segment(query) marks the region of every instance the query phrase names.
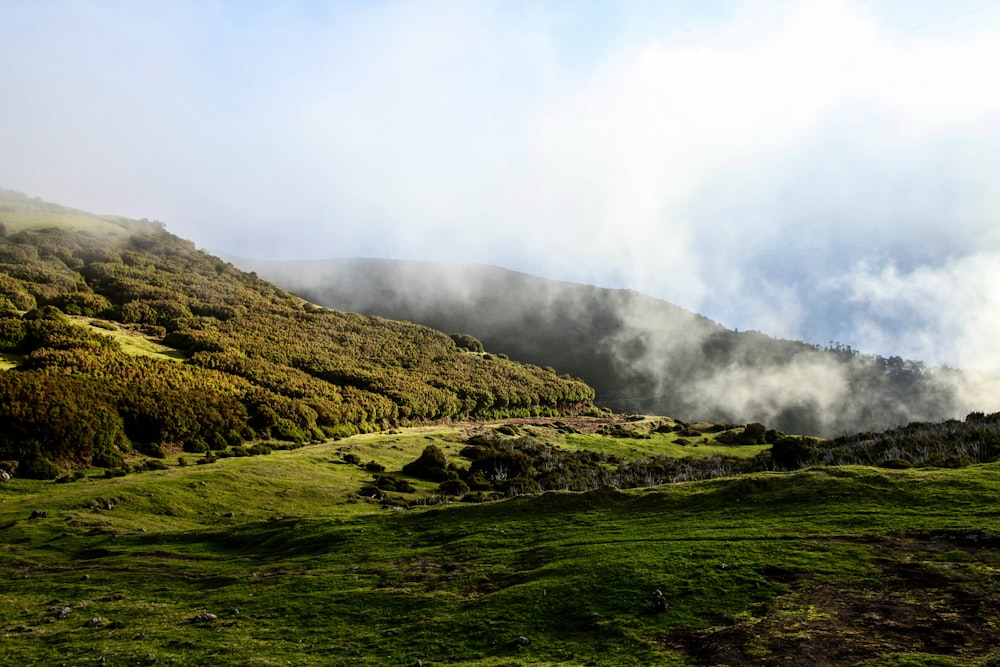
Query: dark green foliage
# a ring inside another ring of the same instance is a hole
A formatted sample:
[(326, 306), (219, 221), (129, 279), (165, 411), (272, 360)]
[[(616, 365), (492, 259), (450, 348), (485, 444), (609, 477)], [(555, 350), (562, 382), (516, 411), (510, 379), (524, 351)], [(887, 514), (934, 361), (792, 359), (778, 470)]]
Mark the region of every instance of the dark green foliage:
[(0, 351), (7, 352), (15, 352), (20, 350), (26, 334), (25, 324), (21, 318), (8, 315), (9, 316), (0, 315)]
[(805, 466), (817, 461), (819, 450), (816, 441), (811, 439), (794, 437), (779, 438), (772, 446), (771, 451), (772, 462), (780, 468), (790, 470)]
[[(594, 392), (582, 382), (563, 379), (535, 368), (464, 353), (482, 345), (470, 337), (457, 340), (425, 327), (318, 308), (198, 250), (153, 222), (120, 220), (102, 222), (121, 231), (115, 239), (51, 226), (20, 231), (0, 238), (0, 351), (26, 355), (18, 369), (0, 373), (0, 456), (28, 460), (34, 475), (51, 474), (50, 466), (119, 465), (121, 454), (133, 446), (149, 452), (221, 450), (260, 438), (299, 444), (377, 430), (408, 421), (555, 414), (587, 409)], [(185, 363), (126, 355), (115, 341), (66, 316), (111, 317), (130, 328), (159, 336), (189, 357)], [(42, 209), (37, 215), (47, 214), (44, 204), (14, 197), (10, 206)]]
[(48, 459), (41, 455), (35, 447), (34, 451), (30, 451), (26, 454), (22, 454), (18, 470), (19, 476), (28, 479), (56, 479), (59, 475), (59, 468)]
[(790, 470), (811, 465), (876, 465), (888, 468), (922, 467), (926, 466), (951, 468), (1000, 460), (1000, 414), (971, 413), (965, 421), (949, 420), (938, 423), (914, 422), (905, 426), (876, 433), (868, 432), (845, 436), (827, 441), (782, 437), (772, 446), (771, 453), (774, 464), (779, 468)]
[(460, 479), (453, 479), (442, 482), (439, 486), (440, 493), (451, 496), (464, 496), (470, 489), (467, 483)]
[(445, 456), (442, 450), (432, 443), (426, 447), (419, 458), (403, 466), (402, 472), (415, 477), (432, 481), (441, 481), (446, 480), (450, 477)]
[(90, 292), (77, 292), (61, 295), (55, 299), (53, 305), (57, 306), (64, 312), (71, 315), (98, 316), (108, 314), (111, 310), (111, 303), (103, 296)]
[[(633, 488), (730, 476), (768, 469), (773, 466), (767, 453), (750, 459), (733, 457), (683, 458), (655, 456), (629, 461), (617, 456), (584, 450), (571, 451), (540, 443), (529, 437), (506, 438), (483, 434), (470, 437), (460, 455), (471, 461), (470, 469), (457, 471), (470, 492), (488, 493), (493, 497), (506, 497), (553, 490), (587, 491), (604, 487)], [(466, 492), (462, 486), (441, 484), (442, 493), (453, 495)]]
[(764, 444), (766, 441), (767, 428), (763, 424), (757, 423), (747, 424), (743, 432), (739, 437), (741, 444)]
[(381, 491), (386, 491), (406, 493), (412, 493), (416, 491), (415, 487), (405, 480), (400, 479), (390, 475), (375, 475), (375, 487)]
[(532, 466), (531, 456), (521, 449), (510, 448), (490, 449), (480, 453), (472, 463), (470, 470), (470, 474), (478, 473), (488, 480), (497, 481), (503, 481), (524, 476)]
[(483, 344), (476, 338), (468, 334), (453, 333), (449, 336), (459, 348), (473, 352), (482, 353), (485, 351)]
[(136, 446), (139, 452), (148, 456), (160, 459), (164, 458), (166, 454), (161, 444), (154, 442), (144, 442)]

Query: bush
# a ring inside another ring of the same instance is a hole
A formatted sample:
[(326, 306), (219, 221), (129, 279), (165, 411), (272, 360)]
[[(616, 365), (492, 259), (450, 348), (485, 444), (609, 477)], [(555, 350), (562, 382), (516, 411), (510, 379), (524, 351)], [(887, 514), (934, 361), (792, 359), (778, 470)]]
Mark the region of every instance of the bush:
[(468, 334), (463, 334), (455, 333), (450, 335), (450, 337), (458, 348), (467, 350), (473, 352), (480, 353), (484, 352), (484, 346), (478, 339)]
[(443, 451), (432, 443), (426, 447), (419, 458), (403, 466), (403, 472), (418, 478), (439, 482), (447, 480), (453, 476), (447, 469), (447, 462)]
[(161, 459), (166, 456), (166, 452), (161, 444), (153, 442), (147, 443), (137, 443), (136, 448), (139, 452), (155, 458)]
[(30, 479), (47, 480), (56, 479), (59, 475), (59, 471), (58, 467), (45, 457), (38, 456), (21, 460), (18, 469), (18, 476), (23, 478)]
[(465, 482), (460, 479), (452, 479), (441, 483), (439, 486), (439, 492), (444, 495), (453, 496), (463, 496), (469, 492), (469, 487)]
[(149, 459), (144, 462), (143, 466), (145, 470), (165, 470), (169, 467), (162, 461), (157, 459)]
[(206, 441), (200, 437), (196, 437), (183, 442), (183, 451), (190, 453), (203, 453), (208, 451), (209, 447)]
[(746, 425), (743, 432), (738, 437), (738, 441), (742, 444), (762, 444), (766, 443), (767, 427), (760, 423), (752, 423)]
[(472, 462), (470, 469), (470, 474), (480, 473), (486, 480), (501, 481), (524, 476), (531, 467), (531, 458), (525, 453), (518, 450), (488, 450), (480, 453), (477, 459)]
[(477, 472), (468, 476), (466, 481), (470, 489), (474, 491), (488, 491), (492, 489), (491, 484), (485, 478), (481, 472)]
[(380, 489), (376, 486), (371, 484), (367, 484), (362, 486), (359, 490), (359, 495), (370, 498), (381, 498), (383, 494), (382, 494)]
[(781, 468), (791, 470), (816, 463), (818, 451), (813, 443), (805, 439), (790, 437), (779, 438), (772, 446), (771, 451), (772, 459), (775, 465)]
[(405, 493), (412, 493), (416, 492), (416, 488), (411, 484), (405, 480), (400, 479), (390, 476), (375, 475), (375, 485), (378, 490), (385, 491), (391, 491)]

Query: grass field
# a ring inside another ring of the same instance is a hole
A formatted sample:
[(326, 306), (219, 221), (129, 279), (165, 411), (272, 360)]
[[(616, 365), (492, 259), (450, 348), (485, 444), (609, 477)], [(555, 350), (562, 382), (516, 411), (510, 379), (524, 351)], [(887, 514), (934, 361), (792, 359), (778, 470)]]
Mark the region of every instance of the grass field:
[[(108, 321), (88, 317), (70, 316), (70, 320), (81, 326), (86, 326), (96, 333), (110, 336), (116, 340), (121, 350), (127, 354), (138, 356), (150, 356), (172, 361), (182, 361), (187, 358), (182, 352), (158, 342), (151, 337), (138, 330), (124, 327)], [(93, 322), (99, 322), (101, 326), (95, 326)]]
[[(397, 470), (431, 441), (455, 451), (473, 425), (368, 435), (259, 457), (228, 459), (111, 479), (96, 474), (65, 484), (16, 479), (0, 486), (0, 664), (346, 665), (564, 665), (794, 665), (985, 665), (1000, 657), (1000, 559), (999, 466), (892, 471), (853, 467), (770, 473), (626, 492), (550, 493), (476, 505), (456, 502), (403, 511), (387, 510), (354, 494), (371, 473), (341, 461), (347, 452)], [(665, 613), (648, 613), (646, 598), (655, 588), (663, 591), (670, 605)]]
[(21, 355), (9, 353), (0, 353), (0, 370), (8, 370), (17, 367), (21, 361)]
[(125, 228), (117, 222), (121, 219), (111, 216), (100, 216), (29, 197), (17, 192), (0, 189), (0, 215), (8, 233), (12, 234), (25, 229), (34, 229), (48, 227), (58, 227), (73, 231), (82, 231), (99, 238), (118, 239), (126, 239), (128, 234)]

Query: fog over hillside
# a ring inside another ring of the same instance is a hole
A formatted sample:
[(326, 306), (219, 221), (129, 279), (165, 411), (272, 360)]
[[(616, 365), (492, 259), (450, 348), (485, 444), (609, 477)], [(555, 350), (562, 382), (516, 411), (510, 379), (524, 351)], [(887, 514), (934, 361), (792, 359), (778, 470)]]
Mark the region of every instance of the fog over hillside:
[(980, 0), (713, 0), (682, 2), (396, 0), (392, 2), (285, 0), (270, 2), (9, 1), (0, 3), (0, 186), (99, 213), (163, 220), (171, 231), (217, 254), (272, 259), (375, 257), (502, 266), (553, 279), (636, 290), (737, 328), (823, 345), (832, 339), (871, 353), (1000, 373), (1000, 87), (992, 85), (1000, 57), (1000, 3)]
[(995, 377), (941, 368), (928, 368), (916, 361), (860, 355), (840, 344), (827, 349), (795, 341), (774, 339), (758, 332), (734, 332), (704, 317), (640, 293), (549, 280), (489, 266), (436, 264), (385, 260), (343, 259), (309, 262), (256, 262), (236, 259), (238, 265), (314, 301), (332, 307), (418, 322), (449, 332), (472, 333), (491, 351), (581, 377), (597, 389), (597, 403), (622, 411), (631, 410), (671, 415), (691, 421), (708, 420), (740, 423), (760, 421), (785, 431), (830, 436), (924, 420), (963, 417), (970, 412), (1000, 408), (1000, 381)]

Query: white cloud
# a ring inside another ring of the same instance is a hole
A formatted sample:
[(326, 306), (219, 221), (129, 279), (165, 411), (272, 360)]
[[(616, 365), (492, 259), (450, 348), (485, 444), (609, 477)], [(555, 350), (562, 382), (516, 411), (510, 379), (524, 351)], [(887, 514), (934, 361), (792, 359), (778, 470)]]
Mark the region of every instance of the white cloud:
[(858, 329), (865, 334), (865, 343), (883, 349), (901, 349), (916, 358), (937, 359), (960, 367), (1000, 374), (1000, 349), (997, 345), (1000, 330), (1000, 251), (975, 253), (950, 260), (938, 266), (921, 266), (909, 271), (902, 271), (892, 264), (880, 268), (862, 265), (843, 280), (850, 299), (858, 305)]
[[(1000, 325), (948, 290), (966, 289), (1000, 245), (994, 220), (1000, 208), (1000, 88), (991, 84), (1000, 55), (998, 11), (977, 11), (935, 23), (923, 4), (921, 21), (893, 22), (879, 2), (818, 1), (737, 3), (728, 15), (676, 17), (659, 6), (629, 5), (604, 31), (598, 48), (571, 32), (573, 5), (443, 2), (364, 3), (338, 8), (278, 3), (235, 11), (225, 4), (7, 3), (0, 11), (0, 82), (12, 103), (0, 106), (0, 185), (85, 208), (165, 220), (170, 228), (217, 252), (283, 256), (368, 255), (495, 263), (546, 276), (636, 288), (705, 313), (724, 324), (781, 335), (843, 340), (872, 352), (895, 353), (898, 345), (931, 358), (1000, 370), (983, 341), (1000, 338)], [(844, 317), (876, 305), (906, 307), (898, 319)], [(997, 281), (978, 283), (984, 303), (996, 303)], [(961, 305), (962, 318), (943, 318)]]

